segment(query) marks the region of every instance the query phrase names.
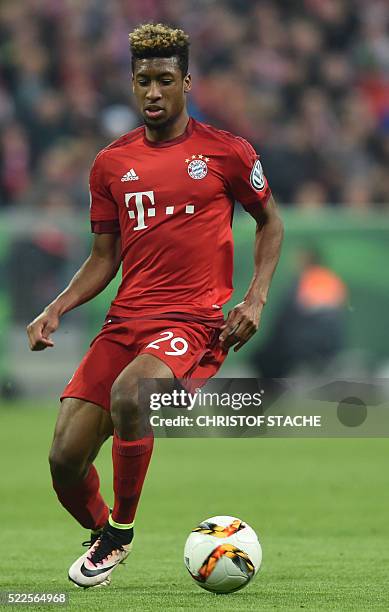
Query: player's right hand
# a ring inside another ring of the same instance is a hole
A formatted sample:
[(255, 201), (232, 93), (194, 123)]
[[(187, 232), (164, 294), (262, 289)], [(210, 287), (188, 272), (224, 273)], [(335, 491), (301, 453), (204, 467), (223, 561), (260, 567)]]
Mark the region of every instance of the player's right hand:
[(27, 326), (27, 332), (30, 349), (33, 351), (40, 351), (54, 346), (54, 342), (50, 338), (51, 333), (55, 332), (59, 325), (59, 316), (56, 314), (45, 310)]

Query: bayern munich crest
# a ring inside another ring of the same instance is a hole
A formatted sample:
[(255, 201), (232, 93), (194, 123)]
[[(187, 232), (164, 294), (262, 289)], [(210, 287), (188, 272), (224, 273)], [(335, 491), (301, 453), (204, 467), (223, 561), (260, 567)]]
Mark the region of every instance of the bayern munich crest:
[(191, 178), (195, 180), (199, 180), (205, 178), (208, 172), (208, 168), (207, 164), (210, 160), (209, 158), (201, 154), (197, 155), (193, 155), (185, 160), (188, 165), (187, 167), (188, 173)]

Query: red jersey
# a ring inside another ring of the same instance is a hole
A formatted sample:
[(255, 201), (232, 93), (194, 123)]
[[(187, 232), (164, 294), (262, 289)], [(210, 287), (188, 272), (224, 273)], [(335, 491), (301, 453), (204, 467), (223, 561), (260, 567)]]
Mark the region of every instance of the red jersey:
[(248, 211), (265, 206), (270, 196), (270, 190), (257, 155), (249, 143), (241, 138), (198, 122), (191, 118), (184, 134), (170, 141), (155, 143), (147, 140), (144, 125), (118, 139), (99, 153), (92, 167), (90, 178), (91, 206), (91, 226), (94, 233), (120, 232), (122, 244), (122, 282), (109, 311), (111, 316), (147, 318), (169, 313), (209, 321), (222, 318), (221, 308), (232, 295), (233, 253), (232, 222), (234, 202), (239, 201)]

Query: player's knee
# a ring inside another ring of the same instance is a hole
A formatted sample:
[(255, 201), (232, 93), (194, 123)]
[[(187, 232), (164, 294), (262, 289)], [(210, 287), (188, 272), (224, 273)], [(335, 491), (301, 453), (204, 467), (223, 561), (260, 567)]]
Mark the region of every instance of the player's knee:
[(111, 416), (114, 422), (120, 421), (124, 419), (129, 424), (132, 422), (137, 422), (140, 416), (140, 410), (138, 396), (138, 386), (137, 381), (123, 381), (119, 378), (114, 383), (111, 390)]

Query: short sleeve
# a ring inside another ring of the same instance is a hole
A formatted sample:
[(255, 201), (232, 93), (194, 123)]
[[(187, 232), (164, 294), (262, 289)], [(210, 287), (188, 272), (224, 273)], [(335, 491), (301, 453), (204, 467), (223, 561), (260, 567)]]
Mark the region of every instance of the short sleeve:
[(245, 209), (249, 211), (256, 207), (266, 208), (265, 207), (271, 195), (271, 191), (263, 171), (259, 157), (251, 145), (245, 139), (236, 137), (229, 151), (227, 169), (227, 180), (230, 191), (234, 199), (240, 202)]
[(96, 158), (93, 164), (90, 174), (89, 186), (90, 190), (90, 214), (91, 228), (92, 232), (97, 234), (108, 233), (115, 233), (120, 231), (119, 220), (117, 206), (104, 182), (104, 176), (102, 166), (103, 157), (100, 153)]

